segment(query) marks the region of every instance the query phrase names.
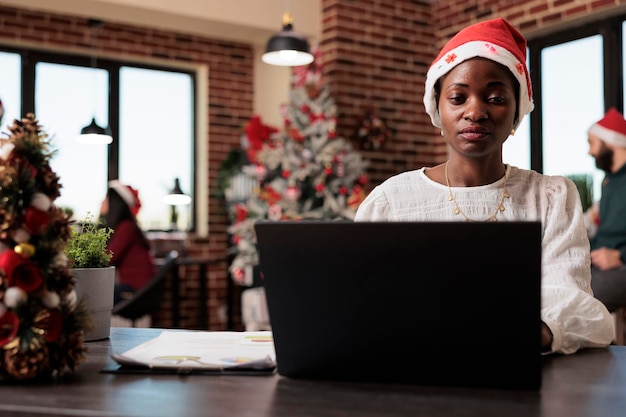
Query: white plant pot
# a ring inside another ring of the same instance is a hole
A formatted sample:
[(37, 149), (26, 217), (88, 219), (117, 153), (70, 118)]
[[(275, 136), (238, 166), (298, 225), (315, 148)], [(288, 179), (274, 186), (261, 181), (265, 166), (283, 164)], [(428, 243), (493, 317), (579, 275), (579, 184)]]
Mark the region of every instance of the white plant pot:
[(94, 326), (91, 331), (87, 332), (84, 336), (85, 341), (93, 341), (108, 338), (110, 334), (111, 313), (113, 307), (115, 279), (115, 266), (101, 268), (75, 268), (71, 270), (76, 282), (75, 288), (78, 300), (83, 299), (86, 305), (91, 312)]

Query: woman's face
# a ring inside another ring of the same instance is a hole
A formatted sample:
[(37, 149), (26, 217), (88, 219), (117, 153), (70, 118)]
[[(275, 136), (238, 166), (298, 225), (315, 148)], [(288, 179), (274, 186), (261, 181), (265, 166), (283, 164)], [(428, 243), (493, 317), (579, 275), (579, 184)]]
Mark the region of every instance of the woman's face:
[(511, 133), (516, 115), (517, 104), (516, 100), (517, 82), (507, 68), (490, 60), (479, 58), (473, 58), (458, 65), (440, 80), (439, 109), (444, 137), (454, 151), (467, 156), (483, 156), (495, 152), (501, 154), (503, 144)]

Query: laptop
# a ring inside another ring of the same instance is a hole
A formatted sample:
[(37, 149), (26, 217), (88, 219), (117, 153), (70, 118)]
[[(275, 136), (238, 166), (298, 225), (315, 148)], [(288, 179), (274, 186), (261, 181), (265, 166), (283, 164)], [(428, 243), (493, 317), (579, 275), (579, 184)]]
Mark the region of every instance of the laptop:
[(492, 223), (424, 222), (277, 221), (263, 220), (255, 224), (260, 263), (275, 346), (278, 374), (289, 378), (505, 389), (538, 390), (541, 384), (540, 288), (541, 276), (541, 226), (539, 222), (496, 222)]

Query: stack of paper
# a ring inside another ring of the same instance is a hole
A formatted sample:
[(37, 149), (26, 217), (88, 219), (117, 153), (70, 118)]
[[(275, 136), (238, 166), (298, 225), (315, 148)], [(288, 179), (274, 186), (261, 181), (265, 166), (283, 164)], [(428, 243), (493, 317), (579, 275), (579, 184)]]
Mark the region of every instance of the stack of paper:
[(208, 370), (271, 370), (276, 368), (276, 360), (272, 333), (269, 331), (251, 332), (208, 331), (163, 331), (159, 336), (121, 354), (115, 353), (112, 358), (121, 366), (140, 367), (146, 367), (156, 369), (169, 369), (181, 371)]

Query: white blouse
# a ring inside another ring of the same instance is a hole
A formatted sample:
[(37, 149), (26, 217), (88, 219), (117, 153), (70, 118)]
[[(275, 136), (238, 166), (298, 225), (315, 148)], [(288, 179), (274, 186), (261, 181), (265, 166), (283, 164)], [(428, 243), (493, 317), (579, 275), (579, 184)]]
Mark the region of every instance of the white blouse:
[[(507, 166), (508, 178), (506, 187), (510, 196), (503, 203), (505, 210), (497, 213), (497, 220), (517, 220), (542, 221), (542, 319), (552, 331), (553, 337), (551, 352), (569, 354), (586, 347), (606, 347), (615, 337), (612, 317), (603, 304), (592, 295), (591, 285), (589, 243), (584, 224), (582, 210), (578, 192), (574, 183), (564, 177), (543, 175), (533, 171)], [(454, 212), (454, 203), (448, 199), (449, 192), (447, 186), (434, 182), (424, 174), (426, 167), (393, 176), (372, 190), (358, 208), (354, 221), (464, 221), (462, 215)], [(504, 177), (491, 184), (473, 187), (452, 187), (452, 193), (462, 212), (472, 220), (486, 220), (494, 213), (503, 191)]]

